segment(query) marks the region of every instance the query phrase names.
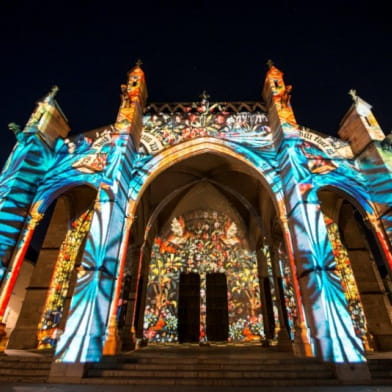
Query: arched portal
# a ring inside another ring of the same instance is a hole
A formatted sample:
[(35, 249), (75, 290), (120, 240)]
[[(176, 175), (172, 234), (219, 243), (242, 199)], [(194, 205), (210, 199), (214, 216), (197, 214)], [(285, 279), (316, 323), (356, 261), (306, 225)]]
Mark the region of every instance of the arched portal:
[[(181, 321), (179, 317), (183, 300), (180, 292), (198, 292), (200, 296), (199, 334), (197, 341), (209, 340), (207, 328), (213, 340), (216, 340), (211, 327), (212, 309), (221, 314), (222, 321), (227, 317), (227, 334), (217, 338), (217, 340), (238, 341), (263, 341), (267, 344), (276, 343), (279, 330), (290, 322), (282, 319), (297, 312), (295, 300), (285, 299), (286, 291), (279, 290), (276, 285), (279, 267), (271, 267), (278, 264), (278, 256), (271, 258), (272, 242), (272, 227), (282, 214), (276, 212), (281, 201), (275, 199), (255, 168), (227, 155), (204, 151), (198, 155), (188, 157), (160, 172), (144, 191), (135, 213), (136, 218), (131, 229), (126, 271), (130, 285), (123, 285), (122, 305), (120, 312), (120, 330), (123, 342), (129, 342), (129, 330), (134, 328), (138, 338), (154, 342), (168, 342), (181, 340)], [(291, 311), (282, 311), (281, 306), (286, 303), (291, 305)], [(192, 277), (185, 274), (198, 274)]]
[[(76, 277), (76, 270), (84, 244), (85, 235), (88, 231), (97, 191), (89, 186), (77, 186), (63, 191), (57, 191), (57, 196), (49, 207), (47, 204), (41, 224), (37, 228), (30, 243), (30, 248), (37, 254), (32, 273), (27, 285), (26, 292), (16, 324), (10, 336), (8, 348), (15, 349), (50, 349), (55, 347), (58, 338), (64, 327)], [(29, 245), (20, 243), (21, 247)]]
[(365, 349), (385, 351), (392, 349), (391, 291), (392, 287), (389, 268), (375, 234), (375, 229), (370, 223), (363, 209), (349, 195), (333, 189), (323, 189), (318, 192), (336, 262), (338, 273), (341, 279), (344, 291), (349, 307), (355, 331), (358, 337), (362, 339)]

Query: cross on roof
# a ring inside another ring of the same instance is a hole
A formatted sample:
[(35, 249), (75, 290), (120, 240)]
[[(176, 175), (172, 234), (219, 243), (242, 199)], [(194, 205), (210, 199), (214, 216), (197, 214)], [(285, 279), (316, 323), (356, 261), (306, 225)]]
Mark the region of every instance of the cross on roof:
[(208, 100), (210, 97), (210, 95), (204, 90), (200, 96), (199, 96), (202, 100), (207, 101), (208, 101)]
[(274, 62), (270, 59), (269, 59), (266, 64), (268, 64), (266, 65), (270, 68), (272, 68), (273, 65), (274, 67)]
[(50, 97), (54, 98), (58, 91), (59, 91), (59, 87), (56, 85), (54, 85), (51, 90), (49, 94)]
[(354, 102), (356, 102), (358, 97), (357, 92), (355, 89), (350, 89), (348, 93), (352, 98)]

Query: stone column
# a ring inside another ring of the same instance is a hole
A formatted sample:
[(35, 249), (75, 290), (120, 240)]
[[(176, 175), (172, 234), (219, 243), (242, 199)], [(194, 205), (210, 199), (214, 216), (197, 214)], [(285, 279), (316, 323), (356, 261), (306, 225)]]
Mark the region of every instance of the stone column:
[(373, 338), (377, 350), (384, 351), (392, 351), (392, 307), (373, 256), (369, 250), (368, 245), (363, 233), (352, 215), (347, 215), (347, 219), (345, 227), (343, 229), (343, 238), (354, 274), (366, 318), (369, 332)]
[(287, 311), (286, 313), (285, 304), (282, 283), (282, 278), (279, 266), (279, 255), (277, 249), (276, 250), (277, 245), (275, 244), (271, 251), (271, 259), (272, 263), (273, 277), (275, 289), (275, 296), (276, 294), (278, 312), (280, 324), (280, 329), (278, 335), (278, 346), (280, 350), (285, 351), (292, 350), (291, 339), (288, 330)]
[[(119, 332), (122, 343), (122, 350), (128, 351), (133, 349), (135, 346), (135, 332), (133, 329), (132, 320), (133, 322), (133, 314), (135, 310), (136, 288), (137, 269), (139, 258), (140, 247), (136, 245), (128, 247), (127, 258), (127, 266), (130, 281), (130, 285), (129, 292), (128, 296), (123, 298), (127, 301), (124, 323), (121, 327)], [(127, 281), (127, 278), (124, 279)]]
[(262, 307), (263, 321), (264, 325), (265, 341), (262, 343), (266, 346), (269, 346), (270, 342), (274, 339), (275, 325), (273, 307), (271, 293), (271, 288), (267, 265), (267, 261), (262, 251), (259, 250), (257, 253), (258, 267), (260, 287), (260, 292)]
[(13, 349), (37, 349), (37, 335), (38, 325), (41, 317), (53, 271), (57, 258), (60, 247), (66, 235), (68, 228), (69, 214), (65, 199), (59, 199), (57, 203), (35, 267), (29, 285), (26, 289), (26, 294), (16, 326), (10, 337), (8, 348)]
[(60, 362), (94, 362), (100, 360), (105, 339), (107, 324), (109, 320), (110, 308), (118, 266), (121, 243), (118, 238), (122, 231), (125, 220), (124, 208), (109, 198), (105, 191), (100, 190), (96, 203), (89, 233), (87, 237), (75, 286), (74, 294), (72, 299), (65, 329), (58, 342), (56, 349), (56, 356)]

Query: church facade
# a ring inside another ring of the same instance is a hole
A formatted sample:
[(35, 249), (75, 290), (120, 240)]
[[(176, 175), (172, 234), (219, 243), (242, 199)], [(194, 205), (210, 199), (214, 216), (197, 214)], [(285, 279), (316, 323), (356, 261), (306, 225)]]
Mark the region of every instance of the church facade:
[[(53, 350), (57, 363), (100, 362), (103, 356), (151, 345), (211, 344), (277, 346), (301, 356), (313, 356), (333, 363), (365, 363), (368, 351), (392, 351), (391, 270), (392, 208), (392, 146), (366, 103), (352, 91), (353, 103), (341, 122), (337, 138), (298, 125), (290, 101), (291, 87), (285, 84), (282, 72), (270, 63), (260, 102), (211, 102), (204, 92), (199, 102), (148, 104), (145, 75), (138, 64), (129, 72), (127, 83), (121, 86), (121, 103), (115, 123), (71, 138), (67, 120), (55, 99), (55, 89), (40, 101), (23, 131), (13, 126), (17, 142), (0, 176), (0, 316), (8, 331), (7, 348)], [(35, 261), (29, 256), (36, 243), (39, 251)]]

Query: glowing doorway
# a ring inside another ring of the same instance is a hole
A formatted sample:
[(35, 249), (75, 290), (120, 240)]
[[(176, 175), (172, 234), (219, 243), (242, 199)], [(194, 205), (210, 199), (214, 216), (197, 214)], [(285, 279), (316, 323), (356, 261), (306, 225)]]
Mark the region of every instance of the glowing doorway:
[[(179, 302), (183, 301), (180, 296), (181, 276), (192, 273), (200, 275), (200, 326), (199, 341), (204, 342), (208, 340), (227, 340), (232, 342), (257, 341), (264, 338), (264, 331), (260, 297), (260, 288), (258, 276), (256, 254), (248, 249), (246, 239), (236, 223), (223, 213), (211, 210), (197, 210), (172, 219), (169, 231), (161, 236), (156, 237), (152, 248), (144, 316), (144, 337), (151, 343), (179, 342), (182, 338), (178, 332), (182, 328), (179, 324), (180, 310)], [(220, 315), (228, 321), (219, 320), (219, 326), (225, 325), (219, 335), (214, 330), (213, 324), (218, 322), (211, 313), (219, 310)]]

